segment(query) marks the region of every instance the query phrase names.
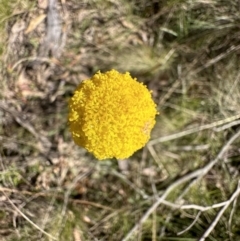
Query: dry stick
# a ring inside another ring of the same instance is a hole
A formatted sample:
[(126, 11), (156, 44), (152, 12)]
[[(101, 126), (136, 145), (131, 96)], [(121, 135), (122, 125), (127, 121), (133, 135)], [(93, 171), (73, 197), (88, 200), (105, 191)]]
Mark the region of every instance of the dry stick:
[(9, 198), (5, 193), (6, 192), (2, 191), (7, 199), (8, 199), (9, 202), (18, 213), (27, 221), (34, 227), (47, 236), (54, 240), (58, 240), (57, 239), (42, 229), (38, 226), (32, 221), (17, 207)]
[(236, 125), (239, 125), (240, 124), (240, 120), (235, 120), (237, 121), (233, 121), (222, 126), (217, 128), (214, 128), (214, 131), (217, 132), (224, 131), (222, 130), (228, 129)]
[(48, 56), (49, 52), (51, 52), (52, 56), (56, 57), (60, 57), (64, 45), (62, 42), (62, 22), (63, 22), (58, 11), (57, 6), (57, 1), (55, 0), (49, 0), (48, 3), (47, 19), (46, 26), (47, 33), (41, 46), (40, 45), (39, 54), (41, 56)]
[[(210, 146), (209, 144), (205, 144), (201, 145), (202, 144), (198, 145), (192, 145), (176, 146), (171, 146), (170, 149), (172, 151), (198, 151), (208, 150)], [(240, 120), (239, 123), (240, 125)]]
[[(184, 230), (180, 232), (178, 232), (178, 235), (180, 235), (187, 231), (196, 223), (202, 212), (207, 211), (211, 209), (214, 209), (222, 207), (226, 205), (229, 201), (229, 200), (219, 203), (211, 205), (212, 206), (202, 206), (194, 204), (190, 204), (184, 205), (177, 204), (164, 200), (163, 199), (162, 204), (163, 204), (174, 209), (186, 210), (190, 209), (199, 210), (198, 214), (197, 215), (191, 225), (189, 226)], [(232, 211), (231, 213), (229, 223), (232, 218), (233, 213)], [(234, 202), (235, 204), (236, 202), (236, 198)], [(228, 226), (230, 227), (230, 223)], [(233, 211), (235, 209), (231, 210)]]
[(240, 180), (238, 183), (238, 186), (235, 191), (232, 195), (231, 197), (223, 208), (219, 211), (214, 220), (207, 230), (206, 230), (202, 236), (199, 240), (200, 241), (205, 241), (205, 240), (209, 235), (217, 224), (220, 219), (225, 211), (228, 207), (238, 196), (240, 192)]
[(228, 142), (223, 146), (217, 157), (204, 167), (196, 170), (182, 177), (171, 184), (165, 191), (162, 196), (158, 198), (158, 199), (148, 210), (142, 217), (139, 221), (130, 231), (122, 240), (122, 241), (126, 241), (130, 239), (131, 237), (139, 228), (149, 217), (153, 212), (167, 197), (175, 188), (184, 183), (194, 178), (198, 178), (196, 179), (198, 180), (208, 173), (217, 162), (222, 158), (224, 154), (232, 143), (240, 136), (240, 129), (236, 134), (232, 136)]
[(157, 199), (157, 200), (148, 210), (142, 217), (139, 221), (125, 237), (122, 241), (126, 241), (130, 239), (131, 237), (139, 228), (148, 218), (159, 205), (164, 201), (171, 191), (177, 187), (178, 186), (193, 178), (195, 178), (201, 174), (202, 173), (202, 169), (199, 169), (179, 179), (170, 185), (163, 194), (162, 196)]
[(191, 209), (198, 210), (202, 212), (207, 211), (211, 209), (214, 209), (222, 207), (226, 205), (229, 201), (229, 200), (222, 202), (214, 204), (210, 206), (202, 206), (194, 204), (189, 204), (183, 205), (177, 204), (164, 200), (163, 199), (162, 204), (163, 204), (174, 209), (178, 209), (185, 210)]
[(233, 121), (240, 118), (240, 114), (238, 114), (233, 116), (232, 116), (225, 119), (221, 120), (208, 124), (197, 127), (190, 129), (177, 133), (162, 137), (149, 141), (148, 145), (152, 146), (153, 145), (164, 142), (180, 138), (184, 136), (188, 135), (204, 130), (208, 129), (225, 124)]

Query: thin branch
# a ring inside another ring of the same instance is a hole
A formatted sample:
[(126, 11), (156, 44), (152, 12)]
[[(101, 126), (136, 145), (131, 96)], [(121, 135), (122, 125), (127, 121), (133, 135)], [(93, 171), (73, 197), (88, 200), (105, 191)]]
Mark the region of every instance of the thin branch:
[(240, 124), (240, 120), (237, 120), (233, 121), (217, 128), (214, 128), (214, 131), (217, 132), (224, 131), (222, 130), (228, 129), (232, 127)]
[(200, 241), (205, 241), (205, 240), (209, 235), (215, 227), (226, 210), (229, 206), (238, 196), (240, 192), (240, 180), (238, 183), (238, 186), (235, 191), (232, 195), (230, 199), (228, 201), (225, 206), (223, 206), (221, 210), (220, 210), (211, 224), (199, 240)]
[(209, 144), (205, 144), (201, 145), (193, 145), (177, 146), (171, 146), (170, 149), (172, 151), (201, 151), (208, 150), (210, 146)]
[(122, 241), (126, 241), (130, 239), (131, 237), (141, 226), (149, 217), (154, 211), (166, 198), (171, 192), (173, 190), (178, 186), (200, 175), (202, 171), (202, 169), (199, 169), (179, 179), (170, 185), (166, 190), (161, 197), (158, 198), (158, 199), (148, 210), (142, 217), (139, 221), (130, 231), (125, 237)]
[(172, 208), (177, 209), (186, 210), (191, 209), (198, 210), (202, 212), (207, 211), (213, 209), (219, 208), (225, 206), (228, 202), (228, 200), (226, 201), (211, 205), (212, 206), (202, 206), (194, 204), (183, 205), (177, 204), (164, 200), (163, 199), (162, 204), (163, 204)]
[(147, 211), (138, 222), (123, 239), (122, 241), (126, 241), (130, 239), (140, 227), (158, 207), (167, 197), (175, 188), (188, 181), (195, 178), (198, 180), (200, 179), (209, 172), (212, 168), (223, 156), (230, 146), (240, 135), (240, 129), (236, 134), (232, 136), (228, 142), (223, 146), (217, 157), (204, 167), (196, 170), (182, 177), (171, 184), (165, 191), (162, 196), (158, 198), (158, 199)]

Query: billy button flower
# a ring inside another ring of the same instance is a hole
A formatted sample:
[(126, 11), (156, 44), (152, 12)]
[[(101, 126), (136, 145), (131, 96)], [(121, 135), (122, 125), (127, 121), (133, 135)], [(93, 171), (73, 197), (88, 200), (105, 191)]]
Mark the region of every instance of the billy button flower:
[(69, 115), (68, 117), (70, 130), (74, 141), (78, 145), (85, 148), (95, 156), (99, 160), (110, 158), (124, 159), (129, 157), (136, 151), (144, 146), (150, 137), (150, 133), (155, 123), (155, 117), (157, 113), (156, 106), (151, 97), (151, 93), (146, 86), (139, 82), (128, 73), (122, 74), (115, 70), (112, 70), (104, 73), (98, 72), (90, 79), (85, 80), (78, 86), (69, 102)]

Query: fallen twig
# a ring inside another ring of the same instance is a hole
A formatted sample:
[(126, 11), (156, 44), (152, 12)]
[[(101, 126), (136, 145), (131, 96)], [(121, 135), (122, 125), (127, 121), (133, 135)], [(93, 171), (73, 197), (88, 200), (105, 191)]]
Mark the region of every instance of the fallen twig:
[(198, 240), (201, 241), (205, 241), (205, 240), (209, 235), (212, 231), (219, 221), (223, 214), (229, 206), (238, 196), (240, 192), (240, 182), (239, 180), (238, 185), (235, 191), (232, 195), (231, 197), (222, 208), (218, 213), (213, 221), (206, 231), (204, 233), (200, 239)]
[(139, 221), (122, 240), (122, 241), (126, 241), (130, 239), (144, 222), (145, 222), (154, 211), (167, 197), (175, 188), (188, 181), (192, 179), (196, 178), (196, 180), (200, 180), (203, 176), (207, 174), (218, 161), (223, 158), (223, 156), (230, 146), (240, 135), (240, 129), (236, 134), (232, 136), (228, 142), (224, 145), (219, 153), (215, 159), (209, 162), (206, 166), (196, 170), (182, 177), (171, 184), (165, 191), (147, 211), (142, 217)]

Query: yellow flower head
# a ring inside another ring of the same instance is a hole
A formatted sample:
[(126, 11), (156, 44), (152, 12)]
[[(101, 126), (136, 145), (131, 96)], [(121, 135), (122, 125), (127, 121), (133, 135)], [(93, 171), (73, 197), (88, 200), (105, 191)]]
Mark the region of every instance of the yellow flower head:
[(69, 125), (72, 136), (76, 144), (85, 148), (96, 156), (98, 160), (109, 158), (125, 159), (132, 155), (136, 151), (144, 146), (149, 139), (151, 130), (155, 124), (156, 106), (152, 100), (150, 91), (141, 83), (132, 78), (129, 73), (122, 74), (114, 70), (104, 73), (98, 72), (90, 79), (85, 80), (78, 86), (69, 102)]

